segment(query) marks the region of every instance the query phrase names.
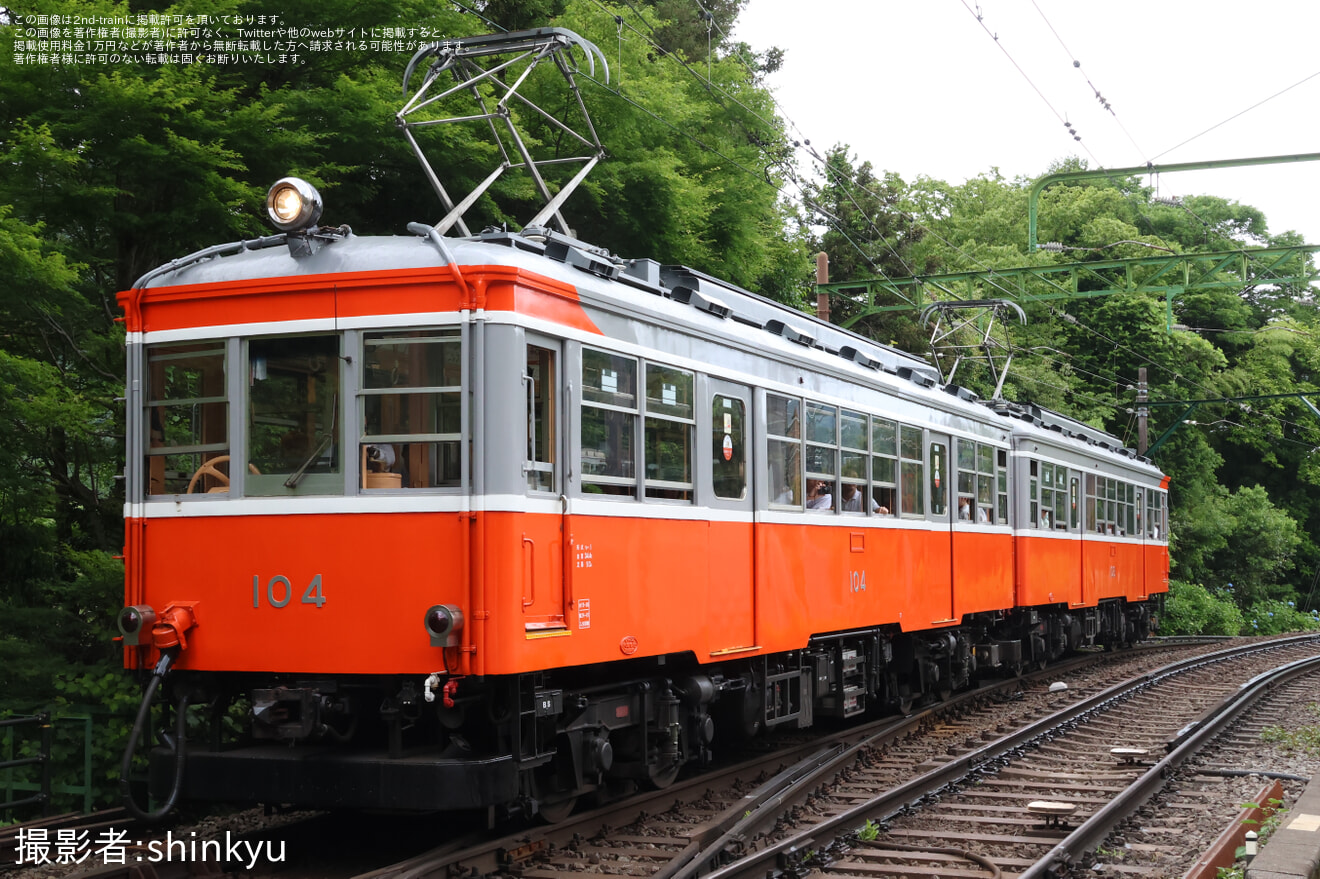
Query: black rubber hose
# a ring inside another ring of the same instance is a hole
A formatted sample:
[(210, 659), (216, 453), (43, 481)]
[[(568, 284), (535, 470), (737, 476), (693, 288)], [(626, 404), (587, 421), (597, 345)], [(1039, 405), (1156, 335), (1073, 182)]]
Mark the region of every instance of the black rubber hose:
[(123, 756), (119, 784), (122, 802), (126, 810), (136, 819), (149, 823), (154, 823), (166, 817), (175, 807), (182, 789), (185, 749), (187, 698), (181, 698), (176, 710), (175, 765), (174, 782), (169, 796), (161, 807), (148, 813), (137, 805), (133, 798), (129, 777), (137, 743), (149, 720), (153, 697), (174, 659), (174, 653), (163, 653), (147, 686)]

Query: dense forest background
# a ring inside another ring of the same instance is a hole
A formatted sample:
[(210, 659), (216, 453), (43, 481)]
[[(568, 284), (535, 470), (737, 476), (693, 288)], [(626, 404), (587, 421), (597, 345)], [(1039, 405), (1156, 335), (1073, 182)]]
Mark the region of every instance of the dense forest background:
[[(847, 146), (801, 150), (763, 82), (785, 59), (779, 49), (735, 44), (728, 37), (745, 0), (484, 0), (466, 4), (412, 0), (286, 0), (277, 10), (287, 26), (397, 29), (405, 48), (306, 52), (286, 63), (103, 64), (17, 63), (10, 41), (25, 38), (12, 17), (71, 12), (67, 4), (36, 1), (0, 9), (0, 419), (0, 615), (0, 709), (23, 712), (51, 705), (63, 710), (122, 711), (137, 698), (110, 637), (122, 594), (122, 331), (114, 295), (163, 262), (213, 244), (270, 233), (261, 210), (265, 191), (279, 177), (294, 173), (318, 185), (328, 206), (323, 223), (351, 225), (358, 234), (404, 234), (408, 221), (435, 221), (443, 213), (392, 118), (401, 106), (401, 76), (418, 32), (454, 36), (547, 25), (571, 28), (599, 45), (610, 63), (612, 79), (584, 78), (584, 96), (609, 155), (564, 208), (578, 236), (622, 255), (684, 263), (805, 310), (812, 301), (813, 253), (829, 253), (833, 281), (974, 271), (1149, 254), (1151, 248), (1190, 253), (1303, 243), (1294, 233), (1273, 234), (1259, 209), (1209, 195), (1161, 205), (1139, 178), (1105, 178), (1046, 190), (1039, 237), (1072, 248), (1060, 254), (1026, 249), (1028, 179), (1005, 179), (994, 170), (961, 184), (885, 173), (883, 156), (859, 157)], [(1173, 594), (1165, 617), (1166, 630), (1271, 632), (1314, 620), (1320, 564), (1320, 422), (1298, 397), (1280, 396), (1255, 402), (1207, 404), (1160, 449), (1156, 461), (1172, 478)], [(1178, 330), (1170, 330), (1162, 296), (1127, 294), (1035, 304), (1010, 339), (1017, 355), (1003, 395), (1033, 401), (1109, 430), (1134, 446), (1137, 369), (1147, 368), (1152, 401), (1312, 393), (1320, 360), (1320, 326), (1311, 287), (1264, 283), (1184, 296), (1173, 303)], [(453, 192), (484, 178), (496, 159), (480, 129), (448, 126), (431, 141)], [(274, 8), (254, 0), (213, 0), (203, 5), (79, 0), (78, 15), (265, 16)], [(519, 223), (534, 201), (528, 181), (508, 174), (479, 205), (475, 225)], [(874, 338), (925, 354), (927, 334), (912, 311), (896, 311), (858, 324)], [(124, 726), (114, 719), (98, 739), (97, 767), (112, 773)], [(1151, 437), (1170, 425), (1177, 407), (1156, 407)], [(989, 375), (970, 370), (958, 380), (988, 395)], [(1064, 155), (1045, 173), (1086, 167)]]

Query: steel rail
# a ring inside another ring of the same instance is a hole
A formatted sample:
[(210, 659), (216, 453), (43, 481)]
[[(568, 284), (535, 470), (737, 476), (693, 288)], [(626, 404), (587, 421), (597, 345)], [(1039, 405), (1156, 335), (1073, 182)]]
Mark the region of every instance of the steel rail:
[[(1172, 663), (1116, 685), (959, 757), (869, 801), (852, 807), (809, 828), (729, 864), (706, 873), (690, 873), (718, 879), (755, 876), (761, 879), (803, 852), (821, 849), (820, 837), (836, 837), (860, 826), (868, 819), (882, 824), (927, 797), (980, 772), (989, 765), (1052, 735), (1061, 727), (1075, 723), (1166, 678), (1243, 655), (1279, 647), (1320, 640), (1315, 634), (1234, 647)], [(721, 852), (705, 852), (698, 857), (707, 864), (717, 861)]]
[(1083, 855), (1098, 848), (1121, 821), (1130, 816), (1163, 787), (1174, 769), (1231, 725), (1248, 709), (1277, 686), (1320, 669), (1320, 656), (1299, 660), (1260, 675), (1242, 685), (1237, 692), (1219, 702), (1197, 721), (1185, 728), (1170, 744), (1171, 751), (1127, 788), (1061, 841), (1032, 866), (1020, 875), (1019, 879), (1043, 879), (1065, 875)]

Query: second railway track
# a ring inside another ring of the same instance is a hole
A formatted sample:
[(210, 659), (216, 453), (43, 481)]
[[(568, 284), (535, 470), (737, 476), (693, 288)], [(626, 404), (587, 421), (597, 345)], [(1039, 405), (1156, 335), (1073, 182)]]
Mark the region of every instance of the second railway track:
[[(1187, 661), (1201, 670), (1149, 669), (1135, 683), (1115, 684), (1133, 672), (1099, 670), (1068, 691), (1051, 694), (1042, 683), (1024, 692), (974, 695), (963, 703), (854, 734), (850, 743), (819, 749), (791, 767), (786, 756), (771, 770), (730, 769), (654, 795), (648, 804), (629, 803), (578, 815), (569, 823), (463, 849), (454, 847), (367, 875), (374, 877), (491, 876), (551, 877), (575, 873), (661, 877), (803, 875), (813, 870), (842, 875), (982, 875), (1022, 873), (1162, 756), (1163, 743), (1255, 671), (1320, 649), (1315, 638), (1213, 651), (1219, 656)], [(1077, 808), (1056, 820), (1026, 809), (1034, 801), (1065, 802)], [(860, 845), (855, 832), (869, 821), (875, 837)], [(1110, 753), (1118, 745), (1135, 751), (1125, 757)]]

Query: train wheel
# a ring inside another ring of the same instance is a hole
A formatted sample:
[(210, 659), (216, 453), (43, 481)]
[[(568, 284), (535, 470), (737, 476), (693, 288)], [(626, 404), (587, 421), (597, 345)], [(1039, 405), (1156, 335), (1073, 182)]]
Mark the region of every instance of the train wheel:
[(578, 800), (577, 795), (549, 803), (543, 801), (538, 803), (538, 817), (547, 824), (557, 824), (568, 818), (576, 807)]
[(897, 710), (899, 714), (906, 715), (911, 713), (916, 702), (916, 697), (907, 684), (900, 684), (897, 689), (895, 703)]
[(672, 764), (664, 765), (659, 762), (649, 763), (646, 768), (647, 779), (651, 786), (658, 790), (666, 789), (674, 783), (682, 767), (682, 760), (675, 760)]

